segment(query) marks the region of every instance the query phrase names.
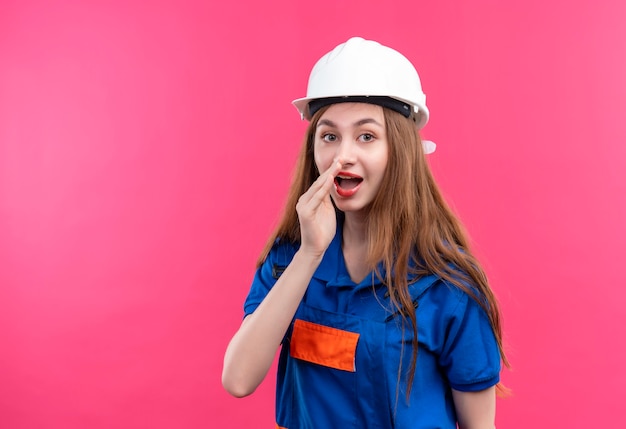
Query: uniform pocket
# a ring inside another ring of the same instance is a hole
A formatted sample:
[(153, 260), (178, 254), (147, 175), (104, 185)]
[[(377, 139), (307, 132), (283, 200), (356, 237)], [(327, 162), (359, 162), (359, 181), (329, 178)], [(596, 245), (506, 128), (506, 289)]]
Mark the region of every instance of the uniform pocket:
[(297, 318), (294, 323), (290, 346), (290, 353), (292, 357), (313, 363), (340, 370), (351, 372), (356, 372), (355, 361), (357, 344), (360, 334), (309, 322)]

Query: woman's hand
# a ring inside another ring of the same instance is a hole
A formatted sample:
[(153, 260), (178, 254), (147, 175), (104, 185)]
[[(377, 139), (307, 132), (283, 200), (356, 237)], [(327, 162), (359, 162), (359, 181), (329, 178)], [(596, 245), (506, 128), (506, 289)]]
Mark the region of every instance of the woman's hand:
[(225, 354), (222, 382), (226, 390), (235, 396), (240, 397), (248, 395), (254, 391), (265, 377), (274, 360), (277, 349), (281, 343), (315, 271), (321, 261), (323, 255), (336, 233), (336, 215), (330, 196), (334, 181), (342, 166), (340, 160), (334, 160), (333, 164), (322, 174), (300, 198), (296, 206), (301, 230), (301, 245), (286, 269), (254, 312), (247, 316), (229, 344)]
[(304, 194), (300, 197), (296, 206), (296, 210), (298, 214), (301, 233), (301, 244), (300, 251), (319, 257), (323, 255), (336, 233), (336, 217), (335, 210), (330, 197), (330, 193), (334, 185), (334, 181), (342, 166), (341, 160), (335, 159), (329, 168), (323, 173), (318, 178)]

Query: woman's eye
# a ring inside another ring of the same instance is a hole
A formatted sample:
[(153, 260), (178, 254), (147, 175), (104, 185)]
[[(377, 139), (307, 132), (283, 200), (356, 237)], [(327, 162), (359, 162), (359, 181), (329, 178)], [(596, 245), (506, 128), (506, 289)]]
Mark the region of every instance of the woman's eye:
[(322, 140), (328, 142), (333, 142), (337, 140), (337, 139), (336, 135), (328, 133), (323, 135), (322, 136)]
[(366, 133), (364, 135), (363, 133), (360, 137), (363, 142), (370, 142), (374, 140), (374, 136), (372, 134)]

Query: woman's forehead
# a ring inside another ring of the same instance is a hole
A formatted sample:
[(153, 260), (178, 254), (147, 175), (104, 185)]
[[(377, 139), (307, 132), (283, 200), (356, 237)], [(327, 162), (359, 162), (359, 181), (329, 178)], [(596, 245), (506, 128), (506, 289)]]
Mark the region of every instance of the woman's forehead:
[(338, 126), (351, 126), (365, 119), (372, 119), (380, 125), (384, 125), (384, 114), (382, 106), (367, 103), (353, 102), (347, 102), (343, 103), (337, 103), (329, 106), (320, 118), (320, 124), (328, 124), (329, 121)]

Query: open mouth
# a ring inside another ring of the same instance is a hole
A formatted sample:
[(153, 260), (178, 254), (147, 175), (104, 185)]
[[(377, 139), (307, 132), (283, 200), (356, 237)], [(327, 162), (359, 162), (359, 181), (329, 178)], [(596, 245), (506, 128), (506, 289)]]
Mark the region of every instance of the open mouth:
[(335, 178), (335, 182), (338, 187), (348, 190), (356, 188), (363, 180), (362, 178), (352, 177), (338, 176)]
[(334, 182), (336, 186), (336, 190), (339, 195), (343, 197), (348, 197), (354, 195), (360, 186), (363, 181), (362, 177), (350, 173), (344, 172), (340, 172), (335, 178)]

